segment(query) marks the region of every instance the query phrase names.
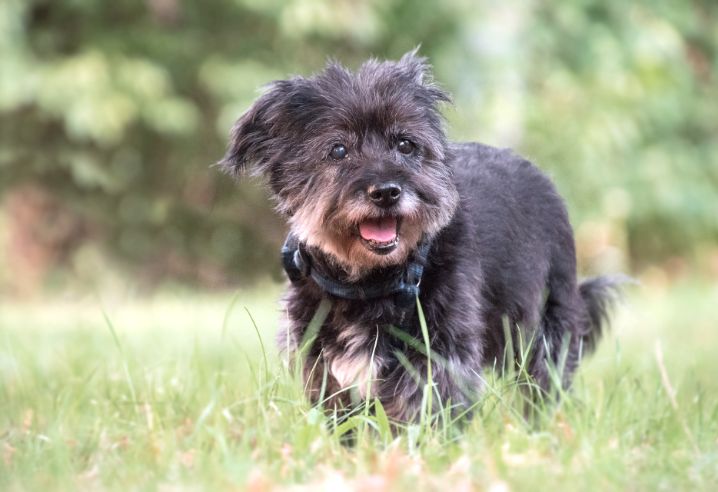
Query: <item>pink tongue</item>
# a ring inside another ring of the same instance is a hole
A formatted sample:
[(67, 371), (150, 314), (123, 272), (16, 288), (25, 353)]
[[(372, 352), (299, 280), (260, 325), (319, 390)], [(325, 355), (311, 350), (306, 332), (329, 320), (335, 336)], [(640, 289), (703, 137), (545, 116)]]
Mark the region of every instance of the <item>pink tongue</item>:
[(362, 238), (366, 240), (371, 240), (383, 243), (393, 241), (396, 237), (397, 220), (393, 217), (381, 218), (383, 219), (369, 220), (362, 222), (359, 226), (359, 231)]

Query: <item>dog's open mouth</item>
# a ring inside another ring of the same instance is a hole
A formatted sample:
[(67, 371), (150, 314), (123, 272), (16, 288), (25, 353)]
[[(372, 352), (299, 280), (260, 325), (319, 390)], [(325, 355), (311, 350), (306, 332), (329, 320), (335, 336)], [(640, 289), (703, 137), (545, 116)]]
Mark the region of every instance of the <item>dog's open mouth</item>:
[(399, 230), (400, 220), (396, 217), (383, 217), (376, 219), (366, 219), (358, 225), (359, 236), (363, 244), (372, 251), (378, 254), (384, 255), (393, 251), (399, 243)]

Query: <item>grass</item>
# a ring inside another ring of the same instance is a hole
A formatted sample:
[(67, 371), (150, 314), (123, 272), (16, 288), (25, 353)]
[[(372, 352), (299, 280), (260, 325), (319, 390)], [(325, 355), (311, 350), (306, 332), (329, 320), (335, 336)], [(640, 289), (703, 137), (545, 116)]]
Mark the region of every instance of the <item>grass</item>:
[[(495, 490), (714, 490), (718, 482), (718, 321), (718, 286), (693, 282), (667, 288), (637, 287), (620, 310), (613, 332), (580, 371), (571, 395), (545, 414), (539, 426), (528, 427), (516, 410), (516, 386), (489, 375), (489, 386), (473, 421), (461, 431), (445, 424), (408, 426), (395, 437), (380, 409), (374, 414), (364, 412), (333, 429), (324, 415), (304, 401), (301, 383), (274, 351), (274, 334), (279, 316), (276, 285), (233, 295), (164, 294), (150, 299), (99, 299), (0, 304), (0, 490), (115, 489), (244, 489), (256, 491), (290, 486), (300, 489)], [(351, 428), (357, 433), (355, 447), (342, 446), (340, 434)]]

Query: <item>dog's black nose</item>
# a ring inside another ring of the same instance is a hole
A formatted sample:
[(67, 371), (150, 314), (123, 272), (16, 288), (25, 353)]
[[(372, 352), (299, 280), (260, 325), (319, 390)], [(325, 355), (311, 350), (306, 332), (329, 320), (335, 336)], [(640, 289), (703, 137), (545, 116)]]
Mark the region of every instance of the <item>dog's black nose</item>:
[(399, 200), (401, 193), (401, 188), (398, 184), (389, 182), (377, 185), (370, 186), (368, 190), (368, 195), (371, 201), (378, 206), (386, 208), (392, 206)]

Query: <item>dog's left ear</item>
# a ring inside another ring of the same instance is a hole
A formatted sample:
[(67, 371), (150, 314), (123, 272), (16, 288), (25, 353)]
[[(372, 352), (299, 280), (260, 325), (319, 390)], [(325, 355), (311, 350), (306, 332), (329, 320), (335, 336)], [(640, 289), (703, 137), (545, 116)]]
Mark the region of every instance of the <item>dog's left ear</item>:
[(419, 46), (402, 56), (398, 63), (398, 67), (412, 80), (417, 84), (427, 89), (435, 102), (451, 102), (451, 97), (447, 92), (438, 87), (434, 81), (433, 76), (432, 68), (426, 57), (423, 57), (418, 54)]
[(274, 81), (267, 89), (237, 121), (231, 130), (229, 144), (224, 157), (216, 164), (230, 175), (238, 176), (247, 171), (254, 175), (262, 174), (266, 168), (276, 150), (272, 144), (276, 140), (281, 122), (282, 109), (292, 86), (292, 80)]

